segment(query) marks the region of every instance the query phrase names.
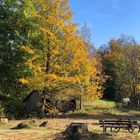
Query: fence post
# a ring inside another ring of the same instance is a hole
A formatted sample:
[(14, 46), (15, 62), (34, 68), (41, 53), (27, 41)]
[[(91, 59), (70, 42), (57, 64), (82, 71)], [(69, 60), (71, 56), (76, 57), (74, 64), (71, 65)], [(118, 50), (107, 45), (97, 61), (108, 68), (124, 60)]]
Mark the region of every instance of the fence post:
[(140, 103), (138, 99), (137, 103), (138, 105), (138, 110), (140, 107)]
[(106, 134), (106, 128), (104, 120), (103, 121), (103, 134)]

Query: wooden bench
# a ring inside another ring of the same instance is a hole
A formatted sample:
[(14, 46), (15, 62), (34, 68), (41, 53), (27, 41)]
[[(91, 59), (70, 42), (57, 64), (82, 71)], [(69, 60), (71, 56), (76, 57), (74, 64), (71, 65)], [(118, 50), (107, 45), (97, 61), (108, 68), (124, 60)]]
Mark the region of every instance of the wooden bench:
[(140, 131), (140, 126), (136, 120), (126, 119), (110, 119), (108, 120), (99, 120), (100, 127), (103, 127), (103, 133), (105, 134), (107, 130), (107, 128), (110, 128), (110, 132), (113, 133), (117, 133), (121, 130), (119, 129), (125, 129), (129, 131), (127, 132), (133, 133), (135, 129), (136, 130), (137, 129), (139, 133)]

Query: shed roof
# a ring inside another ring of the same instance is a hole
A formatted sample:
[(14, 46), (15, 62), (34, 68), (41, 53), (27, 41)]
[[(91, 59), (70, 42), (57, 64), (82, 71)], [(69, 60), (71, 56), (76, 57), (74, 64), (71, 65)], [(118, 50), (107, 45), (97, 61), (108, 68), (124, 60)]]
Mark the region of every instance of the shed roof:
[(22, 101), (25, 102), (32, 96), (32, 94), (36, 93), (40, 94), (38, 90), (33, 90), (33, 91), (29, 93), (25, 99)]

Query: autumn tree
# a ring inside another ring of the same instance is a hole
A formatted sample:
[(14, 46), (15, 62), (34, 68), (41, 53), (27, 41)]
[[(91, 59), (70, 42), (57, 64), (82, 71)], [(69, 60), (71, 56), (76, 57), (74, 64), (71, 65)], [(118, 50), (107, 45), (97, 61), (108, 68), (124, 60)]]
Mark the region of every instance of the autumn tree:
[(134, 103), (138, 103), (137, 102), (140, 98), (140, 92), (139, 88), (140, 82), (140, 69), (139, 71), (140, 63), (140, 48), (139, 44), (137, 44), (134, 38), (130, 36), (124, 36), (119, 40), (121, 43), (121, 44), (124, 48), (124, 54), (126, 59), (125, 60), (126, 67), (127, 79), (127, 85), (129, 85), (128, 88), (127, 92), (125, 96), (128, 95), (129, 95), (129, 96)]
[[(76, 28), (76, 24), (72, 24), (72, 14), (68, 5), (68, 1), (43, 1), (39, 1), (30, 3), (30, 8), (28, 5), (24, 12), (27, 18), (32, 18), (37, 22), (33, 25), (37, 28), (35, 31), (33, 27), (28, 33), (30, 40), (30, 44), (28, 45), (21, 46), (21, 50), (27, 54), (27, 60), (25, 64), (30, 70), (32, 74), (31, 76), (24, 76), (19, 79), (22, 84), (27, 84), (29, 88), (33, 90), (36, 89), (41, 89), (44, 100), (43, 109), (45, 105), (45, 97), (51, 100), (55, 100), (57, 98), (62, 99), (62, 97), (68, 98), (71, 94), (73, 97), (75, 93), (79, 93), (81, 79), (89, 71), (84, 67), (88, 67), (88, 61), (85, 54), (82, 41), (77, 34), (78, 32)], [(28, 12), (32, 10), (32, 13)], [(60, 95), (64, 94), (64, 96)]]
[(102, 95), (101, 85), (102, 78), (100, 77), (101, 69), (99, 69), (100, 65), (100, 61), (98, 60), (97, 55), (92, 58), (91, 54), (89, 57), (90, 50), (87, 50), (87, 45), (85, 40), (81, 36), (81, 35), (77, 29), (77, 25), (72, 22), (73, 15), (70, 9), (68, 0), (46, 0), (48, 1), (40, 0), (35, 1), (31, 0), (27, 1), (11, 0), (2, 0), (0, 3), (0, 24), (1, 28), (0, 37), (0, 81), (1, 93), (16, 100), (17, 101), (13, 100), (13, 107), (17, 103), (21, 102), (25, 96), (24, 92), (25, 93), (36, 89), (40, 91), (44, 100), (42, 104), (42, 114), (43, 116), (46, 105), (46, 98), (53, 102), (55, 102), (57, 99), (62, 100), (72, 98), (77, 98), (80, 96), (91, 98), (96, 98)]
[(109, 42), (109, 46), (107, 47), (101, 51), (99, 52), (102, 52), (102, 58), (103, 68), (105, 72), (110, 78), (109, 78), (107, 83), (106, 84), (106, 95), (108, 94), (108, 96), (112, 94), (114, 94), (114, 98), (119, 101), (123, 98), (126, 97), (130, 97), (132, 101), (133, 100), (137, 101), (139, 98), (139, 69), (140, 61), (139, 56), (140, 52), (139, 51), (140, 47), (139, 46), (134, 39), (134, 38), (127, 36), (122, 36), (120, 39), (116, 40), (112, 40)]
[[(51, 100), (66, 98), (73, 97), (71, 96), (78, 97), (81, 95), (88, 96), (93, 98), (102, 96), (100, 91), (95, 87), (100, 84), (97, 84), (97, 80), (99, 82), (95, 77), (99, 77), (96, 71), (98, 71), (97, 64), (98, 66), (98, 60), (95, 59), (95, 56), (92, 61), (87, 54), (87, 50), (85, 46), (85, 41), (81, 38), (78, 30), (76, 29), (77, 25), (72, 23), (72, 19), (73, 15), (70, 10), (67, 0), (48, 1), (46, 2), (39, 0), (37, 3), (33, 2), (31, 3), (34, 8), (34, 12), (32, 16), (28, 7), (25, 13), (26, 13), (27, 17), (31, 17), (30, 16), (36, 20), (36, 34), (34, 34), (34, 30), (29, 32), (29, 37), (31, 41), (31, 46), (22, 46), (21, 49), (31, 56), (27, 60), (25, 64), (32, 72), (32, 76), (26, 77), (22, 77), (18, 80), (23, 84), (27, 84), (32, 90), (35, 88), (43, 90), (45, 86), (45, 90), (42, 94), (45, 98), (49, 98)], [(36, 41), (38, 42), (34, 42), (34, 37), (41, 39)], [(44, 103), (45, 106), (45, 100)]]
[(87, 88), (85, 92), (85, 93), (84, 97), (87, 98), (101, 98), (103, 93), (103, 86), (106, 79), (106, 77), (103, 72), (102, 67), (102, 65), (100, 57), (98, 53), (94, 47), (91, 39), (91, 32), (87, 24), (86, 23), (82, 26), (81, 31), (81, 36), (85, 45), (85, 49), (86, 53), (87, 56), (90, 61), (90, 65), (92, 70), (90, 74), (90, 83)]

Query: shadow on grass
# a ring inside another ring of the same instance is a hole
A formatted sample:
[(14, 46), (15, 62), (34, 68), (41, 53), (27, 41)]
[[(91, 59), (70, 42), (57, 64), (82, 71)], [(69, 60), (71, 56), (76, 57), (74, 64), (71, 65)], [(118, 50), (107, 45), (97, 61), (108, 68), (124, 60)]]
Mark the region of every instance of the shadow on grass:
[(96, 133), (91, 133), (90, 135), (90, 139), (92, 140), (96, 139), (94, 140), (114, 140), (110, 137), (113, 135), (109, 134), (105, 134), (107, 135)]
[(105, 134), (107, 135), (97, 133), (93, 132), (95, 133), (91, 132), (88, 132), (90, 133), (85, 134), (87, 135), (83, 134), (85, 135), (82, 134), (78, 137), (74, 137), (74, 136), (70, 138), (66, 137), (65, 137), (61, 134), (60, 136), (59, 134), (57, 135), (56, 136), (53, 140), (113, 140), (112, 135), (110, 134)]
[(62, 119), (66, 118), (77, 119), (93, 119), (97, 120), (104, 119), (113, 119), (111, 118), (115, 119), (119, 119), (121, 118), (128, 119), (134, 119), (140, 121), (140, 117), (134, 114), (132, 117), (132, 114), (128, 115), (130, 114), (126, 115), (117, 115), (109, 113), (101, 114), (95, 114), (81, 113), (73, 113), (71, 114), (67, 114), (60, 116), (56, 117), (58, 118), (62, 118)]

